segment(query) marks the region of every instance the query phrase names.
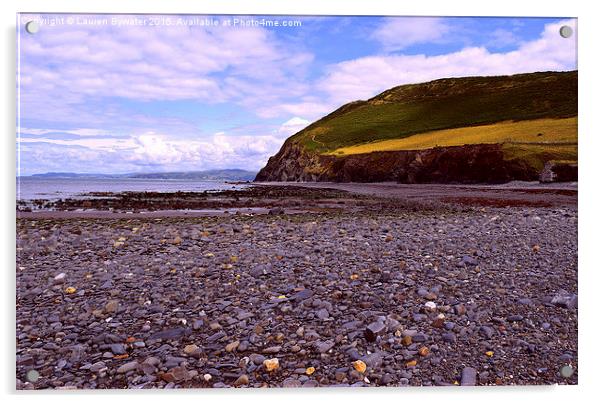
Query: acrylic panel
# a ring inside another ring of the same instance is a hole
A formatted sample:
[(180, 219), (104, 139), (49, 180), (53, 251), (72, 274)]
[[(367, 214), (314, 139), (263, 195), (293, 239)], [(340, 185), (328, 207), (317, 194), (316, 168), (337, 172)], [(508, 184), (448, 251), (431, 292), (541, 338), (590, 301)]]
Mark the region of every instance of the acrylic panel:
[(577, 384), (577, 374), (577, 22), (575, 18), (231, 15), (35, 14), (17, 14), (16, 385), (18, 389), (117, 389), (455, 386)]

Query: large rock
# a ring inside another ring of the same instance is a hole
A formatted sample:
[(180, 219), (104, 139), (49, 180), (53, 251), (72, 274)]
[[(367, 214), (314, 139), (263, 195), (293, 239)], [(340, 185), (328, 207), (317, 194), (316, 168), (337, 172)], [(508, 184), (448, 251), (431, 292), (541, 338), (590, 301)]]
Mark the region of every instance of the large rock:
[(356, 182), (376, 182), (395, 181), (403, 183), (455, 182), (466, 183), (501, 183), (513, 180), (538, 180), (539, 171), (518, 161), (505, 159), (501, 144), (482, 144), (448, 147), (439, 147), (425, 150), (387, 151), (339, 156), (312, 154), (303, 150), (299, 145), (286, 143), (277, 155), (270, 158), (267, 165), (258, 173), (256, 181), (311, 181)]
[(540, 182), (544, 183), (559, 182), (573, 182), (578, 180), (578, 165), (576, 161), (548, 161), (541, 172), (539, 178)]
[(578, 305), (578, 298), (576, 294), (569, 293), (563, 290), (562, 290), (552, 298), (551, 303), (559, 307), (570, 309), (576, 308)]

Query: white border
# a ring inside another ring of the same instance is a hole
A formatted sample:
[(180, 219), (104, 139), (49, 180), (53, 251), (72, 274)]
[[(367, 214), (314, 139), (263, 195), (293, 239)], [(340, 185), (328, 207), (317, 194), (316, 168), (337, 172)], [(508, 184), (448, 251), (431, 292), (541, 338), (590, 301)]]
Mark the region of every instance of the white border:
[[(9, 1), (0, 2), (3, 33), (2, 50), (2, 114), (4, 126), (3, 140), (2, 211), (4, 216), (0, 243), (5, 263), (2, 267), (5, 288), (2, 300), (5, 331), (1, 332), (4, 350), (1, 380), (6, 399), (16, 400), (41, 398), (49, 402), (79, 401), (83, 399), (97, 401), (124, 397), (149, 401), (205, 399), (237, 399), (275, 403), (321, 398), (350, 401), (372, 399), (422, 401), (462, 400), (466, 402), (477, 401), (506, 401), (513, 398), (544, 400), (548, 402), (594, 398), (600, 372), (600, 334), (596, 329), (601, 322), (600, 315), (602, 308), (599, 289), (601, 285), (599, 243), (601, 229), (598, 206), (602, 206), (598, 190), (600, 183), (599, 153), (602, 149), (602, 135), (598, 102), (602, 69), (599, 56), (602, 21), (592, 2), (507, 0), (496, 2), (466, 0), (397, 2), (384, 0), (303, 0), (285, 2), (281, 0), (226, 0), (218, 1), (168, 0), (92, 0), (76, 2), (67, 0), (31, 0)], [(569, 387), (478, 388), (473, 390), (454, 388), (395, 389), (391, 388), (345, 390), (341, 389), (302, 390), (236, 391), (132, 392), (46, 393), (14, 393), (15, 291), (14, 275), (15, 257), (15, 133), (16, 103), (15, 80), (16, 46), (15, 23), (17, 12), (70, 12), (243, 14), (420, 15), (465, 16), (539, 16), (579, 18), (579, 148), (580, 152), (579, 259), (579, 386)]]

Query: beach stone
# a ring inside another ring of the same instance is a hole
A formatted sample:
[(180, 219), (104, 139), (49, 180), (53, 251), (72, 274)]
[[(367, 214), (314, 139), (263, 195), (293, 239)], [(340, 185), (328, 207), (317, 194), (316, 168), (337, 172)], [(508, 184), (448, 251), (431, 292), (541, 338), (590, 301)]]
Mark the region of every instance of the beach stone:
[(202, 353), (202, 349), (198, 347), (198, 346), (194, 344), (189, 344), (191, 345), (186, 345), (183, 350), (185, 354), (189, 356), (198, 358), (201, 354)]
[(429, 293), (425, 294), (424, 298), (430, 301), (436, 300), (438, 295), (432, 292), (427, 292)]
[(368, 367), (369, 368), (373, 369), (381, 367), (383, 363), (383, 354), (380, 352), (375, 352), (371, 354), (368, 354), (362, 357), (362, 360)]
[(326, 319), (330, 316), (328, 310), (323, 308), (324, 309), (320, 309), (317, 313), (317, 317), (322, 320)]
[[(149, 340), (156, 340), (160, 339), (165, 340), (176, 340), (189, 335), (192, 333), (192, 329), (181, 327), (172, 328), (168, 329), (152, 334), (149, 338)], [(224, 335), (225, 337), (225, 332)]]
[(297, 301), (303, 301), (312, 297), (313, 296), (313, 292), (309, 289), (304, 289), (300, 291), (299, 291), (290, 298)]
[(466, 367), (462, 369), (461, 378), (461, 383), (460, 381), (461, 386), (476, 386), (477, 373), (476, 369), (475, 369), (471, 367)]
[(565, 291), (561, 291), (552, 298), (551, 303), (556, 306), (569, 309), (573, 309), (577, 307), (578, 303), (577, 295), (575, 294), (568, 293)]
[(185, 368), (181, 366), (178, 366), (173, 368), (169, 371), (168, 372), (172, 374), (174, 378), (176, 383), (183, 382), (191, 379), (194, 374), (194, 372), (193, 371), (189, 371)]
[(467, 310), (465, 305), (463, 304), (459, 304), (454, 306), (454, 311), (456, 314), (457, 315), (461, 316), (466, 314)]
[(262, 266), (258, 266), (254, 267), (250, 270), (250, 274), (255, 278), (261, 277), (262, 276), (267, 275), (267, 271), (263, 265)]
[(210, 344), (211, 343), (215, 342), (227, 336), (226, 332), (224, 331), (219, 331), (207, 338), (207, 340)]
[(116, 355), (121, 355), (126, 354), (126, 350), (124, 345), (120, 343), (115, 343), (117, 344), (110, 344), (111, 352)]
[(240, 322), (241, 321), (254, 317), (252, 316), (256, 316), (253, 313), (249, 312), (239, 312), (237, 316), (237, 318)]
[(114, 313), (118, 311), (120, 307), (120, 304), (118, 300), (109, 300), (105, 305), (105, 312), (110, 313)]
[(455, 343), (457, 340), (457, 338), (455, 334), (450, 332), (447, 332), (442, 334), (442, 340), (448, 343)]
[(147, 375), (152, 375), (157, 372), (157, 368), (154, 366), (146, 362), (143, 362), (139, 367), (142, 372)]
[(372, 342), (376, 341), (377, 337), (385, 332), (386, 328), (385, 324), (382, 322), (373, 322), (367, 326), (365, 330), (365, 336), (367, 341)]
[(263, 365), (266, 371), (268, 372), (272, 372), (277, 370), (280, 368), (280, 364), (278, 358), (273, 358), (271, 359), (267, 359), (263, 361)]
[(263, 363), (266, 359), (266, 357), (260, 354), (250, 354), (249, 357), (250, 361), (254, 363), (256, 365), (262, 365)]
[(410, 335), (406, 335), (402, 338), (401, 342), (403, 345), (407, 347), (407, 346), (411, 345), (413, 341), (411, 336)]
[(30, 355), (23, 355), (17, 357), (17, 364), (21, 366), (29, 366), (34, 364), (35, 362), (34, 357)]
[(523, 321), (524, 317), (521, 315), (511, 315), (507, 317), (507, 320), (511, 322), (516, 322)]
[(243, 374), (239, 376), (234, 383), (235, 386), (249, 385), (249, 379), (248, 375), (244, 374)]
[(182, 357), (167, 356), (163, 362), (163, 366), (170, 369), (174, 367), (178, 366), (184, 362), (188, 361), (187, 360), (186, 358)]
[(418, 333), (413, 336), (412, 337), (412, 341), (420, 343), (425, 342), (428, 340), (428, 336), (423, 333)]
[(98, 373), (104, 370), (105, 372), (107, 369), (107, 367), (105, 363), (101, 361), (95, 363), (90, 366), (89, 370), (92, 372)]
[(268, 347), (262, 350), (262, 353), (269, 354), (275, 354), (279, 353), (282, 348), (282, 346), (270, 346), (272, 347)]
[(320, 353), (325, 353), (333, 347), (334, 347), (335, 343), (332, 341), (318, 341), (314, 342), (315, 349)]
[(132, 361), (122, 365), (117, 368), (117, 373), (120, 374), (126, 373), (134, 370), (137, 369), (138, 366), (138, 362), (134, 361)]
[(67, 276), (66, 273), (58, 273), (53, 279), (53, 283), (58, 285), (59, 284), (63, 284), (65, 281)]
[(302, 386), (302, 384), (298, 379), (290, 378), (286, 378), (282, 383), (282, 387), (285, 388), (298, 388)]
[(495, 332), (494, 329), (488, 326), (481, 326), (479, 330), (481, 334), (485, 336), (488, 340), (489, 339), (493, 336)]
[(240, 341), (236, 340), (238, 341), (234, 341), (226, 345), (225, 350), (227, 352), (232, 352), (239, 347), (240, 343)]
[(86, 354), (86, 348), (84, 345), (78, 344), (70, 348), (71, 353), (69, 356), (68, 361), (71, 363), (76, 363), (80, 362), (85, 358)]

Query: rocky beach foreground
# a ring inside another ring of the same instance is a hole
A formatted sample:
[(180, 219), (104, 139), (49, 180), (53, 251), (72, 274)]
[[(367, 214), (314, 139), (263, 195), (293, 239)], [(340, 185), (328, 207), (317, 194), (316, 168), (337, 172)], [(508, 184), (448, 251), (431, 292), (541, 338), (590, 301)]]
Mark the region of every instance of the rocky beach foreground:
[[(350, 189), (350, 185), (337, 185), (330, 189), (301, 186), (260, 186), (214, 194), (157, 194), (101, 195), (80, 201), (62, 201), (47, 212), (17, 211), (16, 330), (16, 385), (18, 389), (382, 386), (577, 384), (577, 191), (572, 188), (494, 188), (379, 185)], [(203, 214), (217, 208), (219, 213)]]

